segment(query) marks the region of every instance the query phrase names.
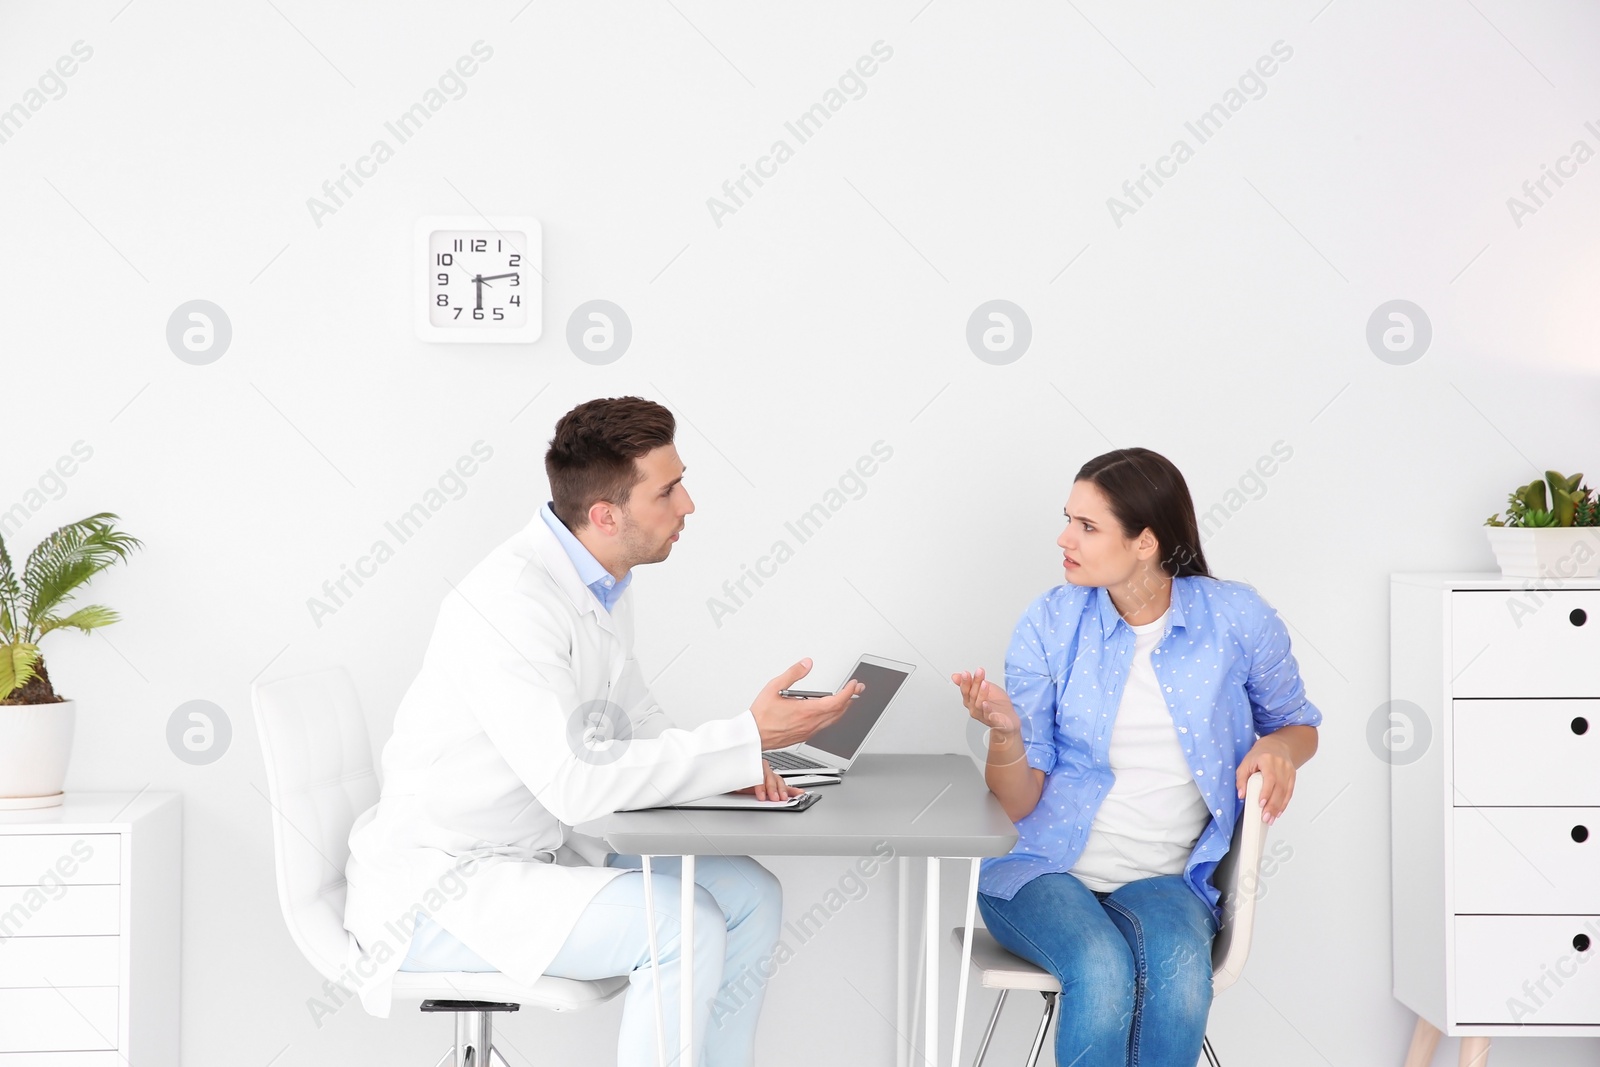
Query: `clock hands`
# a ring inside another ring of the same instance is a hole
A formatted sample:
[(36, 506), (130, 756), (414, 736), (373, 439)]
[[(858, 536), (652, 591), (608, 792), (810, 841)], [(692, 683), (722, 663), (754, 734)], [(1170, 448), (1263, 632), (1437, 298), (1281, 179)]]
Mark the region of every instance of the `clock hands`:
[(488, 276), (477, 274), (473, 275), (471, 279), (475, 287), (476, 299), (475, 310), (481, 311), (483, 307), (483, 286), (495, 280), (510, 277), (515, 279), (518, 275), (517, 271)]
[(482, 310), (482, 291), (483, 285), (494, 280), (511, 277), (513, 278), (517, 277), (517, 272), (510, 272), (489, 276), (475, 275), (473, 280), (477, 288), (477, 310)]

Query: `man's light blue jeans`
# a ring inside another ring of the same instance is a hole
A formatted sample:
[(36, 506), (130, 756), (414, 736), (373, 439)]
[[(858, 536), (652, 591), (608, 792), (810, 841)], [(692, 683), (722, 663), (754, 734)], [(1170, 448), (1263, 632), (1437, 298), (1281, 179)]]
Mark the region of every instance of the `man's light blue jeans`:
[(1077, 1067), (1192, 1067), (1199, 1059), (1212, 996), (1211, 948), (1217, 927), (1210, 907), (1177, 875), (1136, 880), (1108, 893), (1093, 892), (1071, 873), (1042, 874), (1023, 885), (1010, 901), (980, 893), (977, 902), (991, 935), (1008, 950), (1048, 971), (1061, 982), (1055, 1053), (1056, 1064)]
[[(782, 928), (781, 886), (775, 876), (749, 857), (699, 856), (695, 863), (694, 970), (695, 990), (694, 1051), (697, 1067), (749, 1067), (754, 1061), (754, 1039), (766, 981), (757, 968), (760, 960), (771, 956)], [(591, 902), (545, 974), (583, 980), (625, 975), (629, 977), (618, 1047), (618, 1067), (653, 1067), (657, 1062), (655, 996), (640, 856), (611, 854), (606, 865), (631, 869), (610, 881)], [(651, 861), (667, 1067), (678, 1067), (680, 1058), (679, 1022), (681, 859), (661, 856)], [(423, 914), (419, 918), (402, 971), (493, 971), (493, 967)]]

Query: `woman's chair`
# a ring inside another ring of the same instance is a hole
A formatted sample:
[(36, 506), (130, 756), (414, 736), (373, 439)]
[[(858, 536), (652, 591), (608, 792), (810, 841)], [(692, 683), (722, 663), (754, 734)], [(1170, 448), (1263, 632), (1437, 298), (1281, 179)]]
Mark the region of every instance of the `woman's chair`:
[[(335, 668), (252, 687), (252, 699), (267, 772), (278, 892), (283, 916), (294, 943), (320, 973), (336, 985), (352, 977), (345, 964), (354, 941), (343, 925), (349, 833), (357, 816), (377, 802), (379, 790), (365, 723), (353, 683), (343, 668)], [(584, 982), (545, 975), (528, 987), (500, 973), (401, 972), (394, 975), (393, 994), (397, 1001), (421, 1001), (422, 1012), (451, 1012), (455, 1023), (454, 1043), (436, 1067), (487, 1067), (506, 1058), (493, 1046), (491, 1021), (494, 1011), (518, 1011), (522, 1004), (554, 1011), (573, 1011), (603, 1003), (624, 991), (626, 976)]]
[[(1230, 849), (1214, 870), (1212, 883), (1219, 891), (1223, 918), (1213, 942), (1213, 996), (1230, 986), (1241, 976), (1250, 947), (1266, 831), (1259, 803), (1263, 778), (1257, 771), (1247, 781), (1243, 812), (1234, 829)], [(1012, 990), (1030, 990), (1040, 992), (1045, 1000), (1044, 1012), (1031, 1048), (1026, 1067), (1035, 1067), (1059, 1002), (1060, 986), (1054, 976), (1004, 949), (987, 930), (973, 929), (971, 959), (982, 987), (1001, 991), (977, 1052), (975, 1067), (981, 1067), (1008, 993)], [(1220, 1067), (1220, 1063), (1207, 1037), (1202, 1046), (1209, 1065)], [(957, 926), (951, 933), (958, 951), (962, 947), (963, 929)]]

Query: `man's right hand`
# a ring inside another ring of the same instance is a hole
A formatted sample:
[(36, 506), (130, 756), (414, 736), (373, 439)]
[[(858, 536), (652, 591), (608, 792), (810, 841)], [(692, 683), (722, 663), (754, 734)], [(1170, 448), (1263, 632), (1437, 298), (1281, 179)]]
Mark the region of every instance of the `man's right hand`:
[(750, 709), (760, 730), (761, 747), (764, 751), (787, 747), (807, 740), (818, 731), (837, 721), (848, 710), (852, 697), (865, 690), (864, 682), (851, 680), (838, 692), (824, 698), (790, 698), (779, 696), (779, 691), (790, 688), (809, 673), (813, 662), (806, 657), (768, 683), (753, 702)]

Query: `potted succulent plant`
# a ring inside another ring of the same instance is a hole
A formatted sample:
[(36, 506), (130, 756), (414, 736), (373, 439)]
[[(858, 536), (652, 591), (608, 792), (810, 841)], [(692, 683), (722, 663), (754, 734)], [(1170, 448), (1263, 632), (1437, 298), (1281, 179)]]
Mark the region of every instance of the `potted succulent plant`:
[(75, 719), (75, 702), (56, 694), (37, 645), (43, 636), (57, 629), (72, 628), (85, 632), (118, 621), (118, 613), (99, 605), (82, 606), (64, 613), (78, 588), (142, 543), (112, 528), (115, 513), (99, 513), (62, 527), (47, 536), (30, 552), (19, 579), (3, 540), (0, 536), (0, 808), (50, 807), (61, 802)]
[(1581, 484), (1582, 474), (1565, 476), (1548, 470), (1544, 480), (1535, 480), (1510, 492), (1504, 521), (1496, 513), (1486, 521), (1488, 537), (1504, 576), (1558, 579), (1600, 576), (1600, 502), (1588, 487)]

